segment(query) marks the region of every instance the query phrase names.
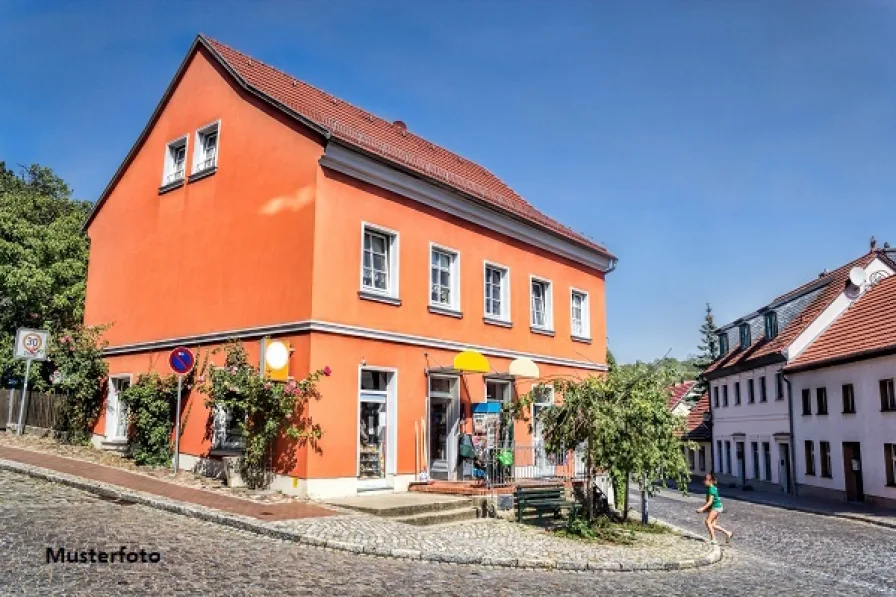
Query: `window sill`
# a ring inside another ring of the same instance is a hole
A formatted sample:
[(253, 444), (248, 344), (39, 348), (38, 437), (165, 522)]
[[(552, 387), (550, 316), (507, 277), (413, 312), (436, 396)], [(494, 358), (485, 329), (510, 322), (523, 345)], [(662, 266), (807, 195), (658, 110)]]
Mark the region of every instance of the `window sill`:
[(209, 177), (213, 175), (217, 172), (217, 166), (213, 166), (193, 173), (189, 177), (188, 182), (192, 183), (205, 178)]
[(885, 487), (886, 486), (887, 487), (896, 489), (896, 483), (886, 483)]
[(361, 290), (357, 293), (362, 300), (367, 300), (395, 306), (401, 306), (401, 300), (395, 297), (364, 290)]
[(828, 414), (828, 412), (817, 412), (816, 415), (821, 416), (827, 416)]
[(461, 319), (463, 318), (463, 312), (452, 309), (444, 307), (433, 305), (429, 305), (428, 309), (430, 313)]
[(512, 328), (512, 322), (494, 318), (487, 317), (483, 317), (483, 322), (486, 324), (507, 328)]
[(886, 413), (891, 413), (896, 412), (896, 409), (881, 409), (881, 411), (879, 412)]
[(209, 451), (209, 456), (216, 457), (220, 457), (243, 456), (243, 448), (235, 448), (217, 447), (219, 448), (214, 448)]
[(828, 479), (832, 479), (832, 475), (827, 475), (823, 474), (822, 473), (821, 478)]
[(590, 344), (592, 343), (592, 339), (587, 337), (574, 335), (571, 335), (571, 340), (575, 342), (585, 343), (586, 344)]
[(160, 195), (167, 193), (183, 186), (184, 186), (185, 182), (183, 179), (177, 181), (163, 185), (159, 188), (158, 193)]
[(856, 411), (842, 411), (841, 415), (842, 414), (856, 414)]
[(553, 337), (555, 336), (555, 331), (545, 328), (541, 328), (530, 326), (530, 331), (533, 333)]

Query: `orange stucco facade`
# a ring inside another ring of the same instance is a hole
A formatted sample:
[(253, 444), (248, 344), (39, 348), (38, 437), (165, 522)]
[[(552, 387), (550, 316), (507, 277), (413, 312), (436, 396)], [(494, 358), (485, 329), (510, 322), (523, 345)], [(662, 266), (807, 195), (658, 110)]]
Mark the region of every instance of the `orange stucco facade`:
[[(110, 376), (135, 375), (151, 369), (166, 372), (170, 346), (181, 343), (204, 351), (220, 346), (227, 335), (242, 338), (253, 362), (260, 362), (262, 335), (291, 343), (290, 372), (296, 378), (328, 365), (334, 373), (319, 383), (323, 399), (310, 405), (310, 416), (325, 430), (319, 452), (300, 449), (292, 469), (276, 471), (310, 495), (333, 495), (353, 492), (359, 473), (359, 393), (362, 368), (389, 372), (388, 406), (385, 477), (410, 479), (421, 469), (414, 425), (428, 417), (428, 370), (449, 369), (460, 346), (481, 347), (494, 374), (506, 374), (513, 358), (524, 356), (537, 362), (542, 378), (599, 374), (606, 360), (604, 272), (321, 165), (329, 140), (242, 88), (201, 45), (188, 58), (148, 128), (106, 194), (88, 227), (91, 243), (85, 323), (111, 325), (108, 331)], [(362, 230), (365, 223), (395, 233), (397, 293), (389, 303), (361, 297)], [(161, 194), (164, 156), (169, 142), (187, 134), (187, 171), (197, 149), (196, 130), (218, 121), (217, 171)], [(433, 244), (456, 252), (457, 312), (447, 315), (430, 310), (430, 249)], [(205, 434), (209, 411), (195, 391), (188, 397), (181, 453), (198, 461), (209, 456), (212, 444)], [(485, 322), (485, 262), (505, 267), (510, 323), (498, 326)], [(458, 433), (472, 430), (471, 407), (485, 401), (485, 375), (453, 372), (459, 386)], [(530, 329), (531, 275), (551, 282), (553, 331), (548, 335)], [(572, 338), (571, 289), (587, 293), (587, 338)], [(526, 393), (537, 380), (512, 380), (514, 393)], [(105, 412), (94, 429), (97, 437), (109, 437)], [(516, 436), (525, 438), (529, 427), (519, 424)]]

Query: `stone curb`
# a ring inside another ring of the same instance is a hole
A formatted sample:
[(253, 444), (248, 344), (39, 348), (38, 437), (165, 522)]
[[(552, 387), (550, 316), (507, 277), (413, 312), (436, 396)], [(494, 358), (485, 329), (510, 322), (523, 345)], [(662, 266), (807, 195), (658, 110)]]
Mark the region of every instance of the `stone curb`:
[[(432, 562), (510, 568), (571, 571), (632, 572), (643, 571), (676, 570), (708, 566), (718, 562), (722, 556), (720, 546), (714, 545), (709, 553), (701, 558), (677, 561), (656, 561), (645, 563), (615, 562), (611, 561), (587, 562), (566, 560), (501, 558), (474, 556), (460, 553), (422, 552), (418, 550), (377, 546), (369, 546), (311, 536), (273, 526), (250, 518), (183, 503), (108, 484), (86, 480), (79, 477), (0, 458), (0, 469), (68, 486), (103, 497), (130, 502), (282, 540), (291, 541), (310, 546), (379, 557)], [(660, 523), (690, 539), (703, 540), (694, 534), (669, 524)]]

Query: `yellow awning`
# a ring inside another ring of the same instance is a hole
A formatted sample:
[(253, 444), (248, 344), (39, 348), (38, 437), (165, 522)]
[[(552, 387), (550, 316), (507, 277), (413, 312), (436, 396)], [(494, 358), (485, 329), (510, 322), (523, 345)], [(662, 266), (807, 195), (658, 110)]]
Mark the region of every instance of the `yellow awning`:
[(523, 378), (538, 379), (540, 376), (540, 372), (536, 363), (530, 359), (521, 357), (510, 362), (508, 373), (513, 376)]
[(458, 370), (465, 372), (484, 373), (488, 373), (491, 369), (490, 365), (486, 358), (479, 352), (471, 350), (466, 350), (454, 356), (453, 367)]

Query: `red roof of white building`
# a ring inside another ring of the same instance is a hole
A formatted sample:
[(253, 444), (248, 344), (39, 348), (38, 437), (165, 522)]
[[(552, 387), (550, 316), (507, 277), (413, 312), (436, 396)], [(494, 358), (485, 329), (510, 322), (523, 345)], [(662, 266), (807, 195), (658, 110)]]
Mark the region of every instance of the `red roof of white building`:
[(870, 358), (879, 355), (896, 353), (896, 276), (889, 276), (870, 288), (845, 312), (788, 365), (787, 371), (815, 368), (862, 358)]

